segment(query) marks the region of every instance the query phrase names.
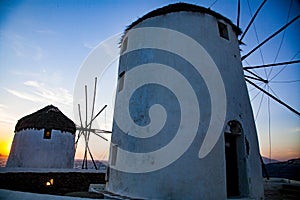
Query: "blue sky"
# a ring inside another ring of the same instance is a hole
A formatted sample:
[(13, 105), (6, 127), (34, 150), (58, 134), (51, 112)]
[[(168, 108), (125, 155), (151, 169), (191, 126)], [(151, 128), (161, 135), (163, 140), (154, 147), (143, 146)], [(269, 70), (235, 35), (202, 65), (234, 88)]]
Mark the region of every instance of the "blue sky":
[[(39, 109), (49, 104), (54, 104), (73, 120), (73, 91), (81, 65), (92, 50), (100, 43), (112, 36), (122, 31), (133, 21), (154, 9), (179, 1), (165, 0), (141, 0), (63, 1), (59, 0), (49, 1), (9, 1), (3, 0), (0, 4), (0, 141), (2, 145), (12, 142), (14, 127), (18, 119)], [(271, 119), (272, 157), (276, 159), (283, 159), (295, 157), (300, 157), (300, 118), (270, 99)], [(300, 58), (300, 42), (299, 19), (285, 31), (261, 48), (263, 55), (263, 60), (258, 50), (246, 59), (250, 65), (274, 62), (283, 34), (285, 34), (278, 57), (276, 62), (289, 61), (295, 56), (295, 60)], [(286, 23), (290, 1), (274, 0), (266, 3), (255, 22), (259, 42), (261, 41)], [(300, 92), (299, 81), (291, 83), (281, 83), (282, 81), (300, 80), (299, 64), (287, 66), (273, 81), (279, 81), (280, 83), (269, 83), (272, 89), (277, 96), (299, 111), (300, 107)], [(253, 108), (255, 116), (262, 102), (257, 121), (258, 132), (262, 154), (268, 156), (269, 152), (268, 133), (268, 100), (250, 86), (249, 89), (251, 98), (258, 94), (253, 101)], [(236, 24), (237, 7), (236, 0), (219, 0), (211, 8), (230, 19)], [(108, 143), (97, 138), (91, 140), (92, 150), (98, 159), (107, 156)], [(253, 26), (246, 36), (244, 41), (246, 45), (241, 46), (242, 55), (252, 49), (257, 43)], [(97, 99), (108, 98), (109, 109), (100, 117), (100, 128), (110, 128), (112, 97), (104, 97), (100, 95)], [(107, 71), (105, 89), (112, 91), (115, 86), (115, 70), (117, 66), (116, 61)], [(245, 28), (250, 19), (249, 8), (246, 0), (242, 0), (241, 28)], [(299, 2), (294, 0), (291, 9), (289, 20), (299, 14), (300, 8)], [(184, 1), (206, 7), (212, 6), (213, 0), (197, 1)], [(248, 1), (253, 14), (262, 1)], [(273, 68), (270, 77), (274, 76), (281, 68)], [(265, 76), (264, 69), (256, 70), (261, 76)], [(77, 157), (81, 157), (82, 146), (79, 146)], [(260, 85), (267, 90), (268, 86)]]

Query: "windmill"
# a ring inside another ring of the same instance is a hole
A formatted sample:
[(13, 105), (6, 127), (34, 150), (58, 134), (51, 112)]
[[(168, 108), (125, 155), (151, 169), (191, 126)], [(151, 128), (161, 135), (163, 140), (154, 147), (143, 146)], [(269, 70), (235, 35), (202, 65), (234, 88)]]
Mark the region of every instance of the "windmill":
[[(197, 68), (197, 56), (193, 57), (193, 52), (200, 52), (198, 55), (202, 63), (207, 54), (201, 53), (201, 49), (207, 48), (216, 60), (216, 62), (222, 63), (221, 67), (224, 67), (225, 63), (229, 63), (229, 59), (239, 56), (242, 47), (238, 44), (247, 44), (249, 42), (243, 41), (243, 38), (248, 30), (239, 38), (238, 34), (232, 34), (232, 38), (236, 37), (236, 48), (230, 49), (230, 47), (223, 50), (217, 55), (213, 55), (225, 45), (229, 44), (225, 40), (230, 40), (226, 24), (221, 24), (226, 20), (218, 21), (209, 27), (208, 20), (203, 20), (203, 23), (200, 22), (203, 15), (198, 15), (197, 20), (189, 18), (191, 13), (184, 15), (184, 11), (197, 11), (197, 8), (201, 13), (204, 10), (184, 3), (171, 4), (153, 11), (140, 18), (127, 27), (121, 41), (121, 53), (120, 52), (118, 92), (116, 97), (116, 108), (114, 113), (114, 122), (117, 125), (112, 136), (111, 151), (109, 162), (110, 166), (108, 177), (111, 179), (107, 181), (106, 188), (110, 192), (114, 192), (128, 197), (135, 197), (136, 198), (167, 198), (172, 193), (172, 195), (182, 198), (183, 195), (188, 194), (189, 198), (197, 196), (199, 198), (211, 192), (205, 192), (201, 194), (196, 194), (197, 190), (184, 192), (184, 188), (180, 185), (178, 187), (181, 193), (177, 195), (173, 192), (179, 190), (171, 187), (176, 187), (176, 183), (172, 184), (170, 188), (165, 188), (164, 194), (156, 189), (160, 188), (158, 184), (165, 185), (166, 178), (171, 176), (162, 176), (163, 172), (177, 171), (176, 166), (177, 163), (180, 163), (178, 169), (181, 169), (185, 162), (193, 156), (179, 160), (189, 153), (183, 150), (181, 153), (179, 148), (183, 146), (181, 141), (187, 141), (187, 135), (183, 137), (184, 139), (177, 143), (175, 139), (180, 138), (179, 130), (169, 143), (161, 148), (156, 147), (166, 138), (158, 134), (154, 138), (152, 132), (149, 131), (152, 119), (158, 120), (154, 124), (155, 128), (160, 126), (156, 125), (165, 120), (169, 108), (168, 105), (171, 104), (172, 109), (176, 107), (176, 103), (170, 103), (173, 99), (161, 100), (164, 93), (154, 87), (150, 87), (152, 83), (163, 85), (166, 88), (171, 90), (172, 94), (180, 98), (180, 112), (174, 109), (169, 111), (171, 117), (167, 119), (173, 120), (176, 113), (183, 114), (185, 110), (183, 104), (193, 108), (193, 111), (183, 116), (189, 116), (188, 126), (181, 126), (182, 117), (179, 125), (182, 131), (184, 127), (192, 128), (183, 132), (191, 134), (200, 131), (196, 136), (201, 134), (201, 129), (195, 128), (194, 131), (192, 129), (194, 121), (197, 126), (199, 115), (197, 113), (199, 104), (193, 103), (193, 99), (198, 99), (193, 97), (193, 92), (188, 93), (189, 87), (178, 89), (179, 87), (184, 87), (184, 81), (181, 81), (180, 84), (167, 85), (176, 80), (186, 80), (176, 77), (177, 72), (185, 71), (185, 75), (188, 73), (189, 65), (182, 70), (177, 65), (172, 65), (176, 60), (176, 56), (179, 55), (180, 59), (185, 58), (189, 64), (196, 66), (195, 69), (201, 69), (201, 65)], [(260, 198), (264, 194), (260, 193), (263, 187), (259, 180), (261, 180), (261, 177), (256, 178), (256, 183), (253, 182), (260, 169), (256, 163), (259, 163), (259, 160), (263, 161), (258, 150), (255, 153), (247, 153), (247, 155), (237, 154), (245, 150), (237, 150), (235, 146), (238, 143), (230, 142), (229, 137), (235, 137), (234, 134), (241, 131), (233, 131), (228, 132), (234, 135), (228, 135), (225, 131), (225, 160), (226, 161), (226, 175), (223, 180), (226, 179), (227, 198), (231, 196), (247, 196), (253, 192), (253, 197)], [(285, 67), (274, 75), (270, 76), (273, 68), (272, 67), (299, 63), (299, 60), (294, 60), (295, 55), (290, 62), (276, 62), (277, 54), (272, 64), (264, 64), (264, 60), (261, 52), (263, 65), (245, 66), (242, 68), (246, 74), (240, 73), (240, 76), (236, 76), (229, 72), (232, 76), (225, 82), (227, 75), (223, 73), (220, 79), (224, 84), (228, 84), (224, 98), (215, 98), (218, 103), (215, 104), (219, 106), (223, 99), (234, 101), (241, 97), (241, 94), (231, 93), (228, 91), (239, 84), (235, 81), (231, 83), (232, 77), (240, 77), (240, 85), (244, 85), (245, 79), (249, 85), (260, 91), (258, 92), (268, 96), (268, 110), (270, 114), (269, 97), (284, 106), (286, 108), (299, 116), (298, 111), (277, 97), (267, 84), (270, 83)], [(257, 149), (257, 142), (246, 142), (250, 138), (253, 141), (256, 134), (254, 120), (248, 121), (249, 118), (253, 118), (251, 108), (249, 112), (246, 111), (249, 104), (241, 107), (241, 112), (236, 113), (236, 107), (229, 108), (227, 113), (231, 112), (233, 117), (242, 121), (244, 126), (247, 123), (249, 124), (245, 126), (252, 127), (243, 133), (247, 133), (246, 138), (239, 141), (245, 141), (245, 144), (240, 145), (246, 147), (246, 152), (255, 147)], [(287, 23), (264, 40), (251, 50), (245, 52), (250, 52), (243, 55), (239, 60), (239, 66), (245, 65), (240, 63), (240, 61), (249, 62), (245, 59), (281, 32), (284, 33), (284, 30), (298, 19), (300, 18), (299, 15), (289, 21), (289, 13), (287, 18)], [(232, 155), (241, 155), (241, 158), (247, 159), (256, 154), (256, 157), (250, 162), (246, 161), (246, 165), (243, 162), (236, 168), (240, 170), (253, 161), (253, 167), (244, 168), (244, 172), (248, 172), (244, 174), (233, 175), (229, 174), (233, 170), (233, 166), (230, 166), (233, 163), (230, 157)], [(198, 169), (201, 168), (202, 173), (207, 163), (209, 163), (209, 157), (202, 164), (201, 161), (207, 154), (202, 154), (200, 149), (199, 154), (200, 160), (194, 159), (193, 166), (186, 166), (185, 170), (200, 173)], [(193, 178), (202, 176), (193, 174), (191, 177), (185, 174), (182, 177), (179, 174), (175, 177), (178, 183), (179, 178), (182, 178), (182, 182), (187, 182), (202, 186), (198, 179)], [(148, 108), (153, 106), (153, 110), (162, 110), (154, 107), (153, 100), (150, 98), (159, 96), (158, 102), (163, 105), (166, 104), (164, 111), (155, 116)], [(270, 67), (270, 71), (265, 70), (266, 77), (257, 75), (254, 69)], [(226, 62), (218, 61), (219, 55), (224, 55), (224, 52), (238, 52), (233, 55), (226, 54)], [(237, 121), (229, 121), (230, 129), (240, 130), (241, 124), (233, 128), (233, 126)], [(245, 180), (231, 179), (231, 177), (246, 177), (250, 175), (251, 183)], [(217, 38), (209, 43), (206, 36), (210, 35), (220, 36), (221, 38)], [(266, 1), (264, 1), (258, 9), (246, 29), (249, 28), (260, 9)], [(216, 170), (212, 170), (213, 165), (209, 165), (208, 172), (214, 171), (214, 175), (224, 162), (217, 166)], [(215, 75), (213, 78), (207, 77), (207, 84), (209, 80), (213, 80), (213, 86), (216, 86), (218, 83)], [(147, 141), (151, 147), (155, 146), (155, 150), (146, 147), (144, 138), (153, 137)], [(210, 181), (214, 179), (210, 176), (208, 180), (202, 180), (207, 190)], [(238, 1), (238, 18), (237, 18), (237, 26), (239, 30), (240, 1)], [(211, 154), (212, 164), (221, 159), (216, 159), (216, 154)], [(234, 58), (231, 63), (226, 69), (226, 74), (236, 61)], [(197, 41), (199, 41), (204, 47), (196, 51)], [(176, 24), (173, 23), (172, 17), (176, 16), (176, 12), (183, 11), (176, 17)], [(172, 129), (174, 127), (165, 123), (161, 127)], [(235, 149), (235, 153), (226, 153), (226, 149)], [(253, 185), (254, 187), (249, 187), (249, 190), (243, 191), (245, 185)], [(204, 103), (203, 109), (199, 109), (203, 113), (209, 103)], [(215, 182), (212, 182), (212, 190), (217, 191)], [(126, 134), (130, 135), (123, 142), (121, 137)], [(219, 33), (213, 34), (218, 23)], [(194, 20), (197, 21), (197, 25), (193, 26), (193, 31), (191, 23)], [(205, 73), (199, 70), (199, 74), (205, 79)], [(124, 75), (126, 73), (126, 87), (122, 87), (124, 83)], [(200, 164), (195, 170), (187, 168)], [(157, 53), (159, 56), (153, 56), (155, 49), (159, 49)], [(190, 73), (188, 80), (197, 80), (190, 77), (195, 73)], [(210, 90), (211, 103), (213, 102), (213, 93)], [(149, 120), (144, 118), (146, 113), (149, 113)], [(211, 127), (222, 127), (222, 125), (218, 126), (215, 122)], [(209, 6), (206, 14), (212, 14)], [(185, 97), (188, 97), (189, 103), (184, 103)], [(204, 141), (210, 141), (206, 144), (211, 144), (211, 137)], [(168, 56), (162, 54), (168, 51), (171, 52)], [(250, 117), (241, 117), (248, 112)], [(216, 87), (218, 89), (223, 87), (221, 83)], [(220, 96), (223, 92), (220, 90), (216, 92)], [(174, 71), (164, 67), (174, 67)], [(223, 110), (218, 108), (218, 116)], [(271, 159), (271, 139), (270, 140), (270, 158)], [(281, 42), (277, 51), (279, 53), (281, 47)], [(134, 176), (127, 175), (131, 173), (137, 173)], [(207, 173), (204, 173), (202, 178), (207, 177)], [(261, 83), (255, 84), (253, 81), (260, 81)], [(201, 27), (201, 30), (197, 31), (196, 27)], [(241, 105), (247, 101), (241, 100)], [(146, 131), (139, 126), (146, 125), (142, 127), (148, 130)], [(191, 36), (195, 37), (195, 40), (190, 39)], [(182, 98), (181, 93), (183, 91), (185, 92)], [(202, 38), (203, 30), (206, 31)], [(210, 29), (212, 34), (207, 34)], [(213, 69), (213, 64), (208, 68)], [(164, 16), (172, 12), (172, 15)], [(189, 26), (186, 26), (186, 22), (189, 22)], [(168, 59), (172, 57), (172, 63)], [(173, 77), (165, 81), (167, 77)], [(245, 96), (248, 102), (248, 94)], [(127, 104), (130, 110), (128, 114)], [(176, 164), (170, 164), (176, 160)], [(182, 36), (189, 33), (187, 37)], [(268, 121), (270, 127), (270, 116)], [(173, 28), (170, 30), (164, 27)], [(195, 87), (202, 84), (195, 84)], [(234, 30), (234, 26), (229, 30)], [(191, 139), (189, 144), (193, 144)], [(166, 190), (170, 189), (170, 194)], [(128, 94), (132, 95), (129, 99)], [(183, 180), (184, 179), (190, 178), (190, 180)], [(224, 187), (219, 189), (221, 192)], [(183, 63), (177, 64), (183, 66)], [(196, 82), (190, 82), (190, 85)], [(131, 145), (122, 145), (126, 143)], [(187, 147), (190, 150), (194, 148)], [(214, 119), (211, 117), (210, 122)], [(196, 18), (196, 14), (192, 16)], [(148, 22), (147, 19), (152, 18)], [(186, 54), (190, 50), (191, 53)], [(242, 88), (246, 90), (246, 86)], [(231, 100), (227, 98), (233, 97)], [(139, 108), (147, 108), (145, 110)], [(212, 71), (206, 74), (211, 74)], [(206, 151), (208, 148), (203, 148)], [(238, 188), (243, 185), (243, 188)], [(191, 32), (195, 31), (193, 35)], [(283, 41), (283, 35), (281, 41)], [(220, 39), (226, 39), (222, 41)], [(172, 87), (174, 85), (178, 87)]]
[[(240, 27), (244, 32), (239, 36), (240, 48), (243, 57), (242, 62), (245, 77), (255, 117), (256, 125), (261, 138), (261, 143), (269, 146), (269, 150), (265, 150), (264, 156), (268, 156), (270, 161), (272, 157), (271, 138), (271, 132), (276, 131), (276, 137), (280, 137), (278, 127), (274, 126), (279, 123), (270, 123), (279, 115), (284, 115), (287, 117), (292, 117), (292, 121), (297, 123), (299, 112), (298, 104), (293, 95), (297, 92), (299, 81), (297, 75), (297, 68), (299, 65), (299, 50), (295, 48), (289, 49), (290, 45), (287, 39), (292, 38), (293, 44), (297, 44), (297, 40), (292, 35), (297, 33), (297, 23), (299, 23), (299, 14), (297, 11), (297, 1), (281, 2), (283, 6), (279, 7), (279, 1), (266, 3), (266, 0), (260, 1), (250, 1), (246, 0), (242, 1), (238, 0), (236, 5), (227, 3), (231, 9), (235, 9), (225, 14)], [(119, 41), (122, 33), (113, 36), (104, 41), (95, 49), (91, 53), (84, 62), (80, 71), (75, 89), (74, 96), (76, 96), (76, 87), (81, 88), (83, 81), (86, 75), (92, 80), (95, 74), (101, 74), (99, 81), (103, 81), (100, 86), (104, 86), (108, 79), (103, 79), (103, 75), (108, 74), (107, 71), (111, 72), (114, 67), (113, 63), (118, 59), (119, 53)], [(207, 8), (222, 11), (222, 1), (215, 0), (210, 4), (205, 5)], [(259, 27), (259, 23), (263, 22), (270, 24), (268, 20), (278, 21), (277, 25), (271, 26)], [(109, 91), (115, 91), (116, 83), (109, 83), (105, 88), (110, 88)], [(114, 102), (107, 107), (105, 112), (112, 113), (109, 109), (114, 108)], [(294, 127), (288, 127), (287, 123), (283, 123), (282, 126), (287, 131)], [(279, 16), (276, 19), (269, 14), (271, 10)], [(268, 52), (273, 52), (274, 58), (268, 58)], [(114, 97), (115, 93), (105, 95), (106, 98)], [(74, 109), (77, 114), (77, 102), (74, 100)], [(82, 95), (78, 88), (77, 98)], [(118, 77), (116, 71), (115, 76), (109, 78), (112, 79)], [(286, 92), (286, 85), (291, 92)], [(294, 75), (290, 78), (289, 73)], [(275, 110), (282, 109), (275, 113)], [(282, 54), (282, 58), (277, 57)], [(275, 44), (275, 47), (269, 48)], [(107, 46), (110, 47), (108, 52)], [(292, 122), (288, 125), (292, 126)], [(267, 52), (267, 55), (262, 54)]]
[(109, 131), (98, 129), (94, 129), (93, 130), (92, 125), (95, 119), (104, 111), (107, 106), (108, 105), (104, 105), (100, 111), (94, 116), (95, 102), (96, 95), (97, 81), (97, 77), (95, 77), (94, 91), (93, 96), (92, 110), (91, 112), (90, 121), (88, 118), (88, 114), (87, 109), (88, 111), (87, 91), (87, 85), (85, 85), (85, 118), (84, 122), (82, 119), (81, 108), (80, 104), (78, 104), (78, 111), (80, 123), (80, 125), (76, 125), (76, 129), (78, 132), (77, 138), (75, 142), (75, 150), (77, 149), (77, 145), (79, 140), (82, 135), (84, 139), (85, 148), (84, 151), (84, 156), (82, 164), (82, 169), (87, 169), (87, 165), (88, 153), (90, 157), (96, 170), (98, 169), (93, 156), (90, 149), (89, 145), (89, 141), (91, 133), (95, 134), (97, 136), (106, 141), (108, 141), (108, 139), (99, 134), (107, 133), (111, 133), (111, 131)]

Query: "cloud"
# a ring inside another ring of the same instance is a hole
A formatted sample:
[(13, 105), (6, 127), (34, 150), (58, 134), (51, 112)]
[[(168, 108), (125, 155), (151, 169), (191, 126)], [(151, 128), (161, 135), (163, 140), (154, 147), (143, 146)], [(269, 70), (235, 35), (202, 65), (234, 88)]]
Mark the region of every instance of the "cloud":
[(36, 87), (39, 87), (40, 85), (38, 82), (34, 81), (28, 81), (24, 82), (24, 85)]
[(15, 118), (0, 114), (0, 123), (7, 124), (15, 124), (16, 123), (16, 119)]
[(0, 105), (0, 124), (4, 124), (5, 125), (10, 124), (14, 124), (15, 122), (15, 117), (9, 115), (12, 114), (8, 112), (4, 109), (8, 108), (8, 106), (1, 104)]
[(57, 34), (57, 32), (49, 29), (39, 29), (41, 30), (36, 30), (36, 32), (41, 34), (52, 35)]
[(42, 83), (35, 81), (27, 81), (23, 84), (28, 87), (29, 87), (30, 91), (20, 91), (7, 88), (4, 88), (6, 91), (19, 98), (27, 100), (32, 102), (41, 103), (46, 104), (44, 103), (51, 104), (58, 104), (70, 107), (72, 106), (72, 95), (69, 91), (65, 89), (60, 87), (52, 88)]
[[(13, 69), (9, 72), (13, 74), (13, 75), (20, 76), (22, 80), (23, 79), (25, 78), (28, 79), (32, 79), (40, 81), (45, 81), (49, 80), (49, 82), (53, 83), (57, 83), (57, 84), (61, 83), (64, 79), (62, 72), (58, 69), (55, 71), (53, 71), (50, 67), (50, 70), (48, 70), (42, 65), (37, 69), (31, 70), (27, 70), (23, 68), (21, 69)], [(48, 78), (51, 77), (51, 80)]]
[(89, 49), (93, 49), (98, 45), (96, 44), (92, 44), (89, 42), (83, 42), (83, 46)]
[(41, 75), (40, 73), (28, 71), (24, 71), (12, 70), (11, 73), (18, 76), (22, 76), (25, 77), (23, 76), (36, 77), (40, 77)]
[[(72, 95), (69, 90), (61, 87), (55, 86), (52, 87), (42, 82), (34, 81), (30, 80), (23, 83), (24, 87), (19, 87), (23, 89), (4, 88), (4, 90), (11, 94), (16, 98), (19, 98), (32, 103), (30, 104), (36, 106), (52, 104), (59, 107), (63, 107), (66, 110), (71, 111), (73, 104), (72, 105), (73, 100)], [(19, 116), (19, 114), (13, 114), (16, 112), (10, 109), (10, 105), (0, 104), (0, 123), (1, 127), (11, 126), (15, 124), (16, 120)], [(24, 104), (31, 105), (24, 102), (20, 104), (26, 105)], [(19, 105), (15, 105), (15, 107), (19, 106)]]
[(35, 61), (38, 61), (42, 59), (43, 55), (43, 51), (41, 47), (37, 46), (35, 47), (34, 47), (36, 52), (35, 53), (32, 57)]
[(6, 105), (0, 104), (0, 110), (3, 110), (1, 109), (8, 107)]
[(38, 45), (24, 37), (18, 34), (7, 32), (3, 32), (2, 30), (1, 34), (1, 38), (2, 37), (6, 40), (9, 45), (9, 48), (13, 49), (13, 52), (14, 50), (16, 56), (19, 57), (32, 59), (35, 61), (40, 61), (43, 57), (43, 49)]
[(13, 90), (6, 88), (4, 88), (5, 90), (13, 95), (22, 99), (28, 100), (34, 102), (42, 102), (42, 100), (38, 98), (37, 97), (37, 96), (29, 94), (30, 93), (15, 91), (17, 90)]
[(300, 133), (300, 127), (296, 127), (291, 131), (294, 133)]

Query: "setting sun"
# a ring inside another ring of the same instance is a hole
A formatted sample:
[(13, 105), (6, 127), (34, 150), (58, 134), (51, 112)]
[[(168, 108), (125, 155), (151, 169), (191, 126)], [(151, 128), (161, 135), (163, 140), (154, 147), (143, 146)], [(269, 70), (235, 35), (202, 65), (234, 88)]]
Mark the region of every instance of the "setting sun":
[(11, 146), (11, 143), (7, 141), (0, 141), (0, 154), (3, 155), (9, 155), (10, 150)]
[(8, 142), (7, 147), (6, 151), (7, 149), (7, 154), (9, 154), (11, 148), (11, 144), (9, 143)]

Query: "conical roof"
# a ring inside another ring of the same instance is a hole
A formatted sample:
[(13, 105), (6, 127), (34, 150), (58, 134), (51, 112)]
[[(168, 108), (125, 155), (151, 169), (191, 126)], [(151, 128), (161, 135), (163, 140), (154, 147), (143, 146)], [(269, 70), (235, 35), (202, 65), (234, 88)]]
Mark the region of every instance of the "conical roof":
[(161, 15), (165, 15), (169, 13), (175, 12), (179, 12), (184, 11), (191, 12), (206, 13), (211, 15), (217, 18), (217, 19), (221, 19), (223, 20), (232, 26), (233, 30), (238, 34), (242, 33), (241, 32), (240, 28), (233, 24), (229, 19), (218, 13), (213, 11), (208, 8), (202, 7), (197, 5), (185, 3), (180, 2), (180, 3), (169, 4), (169, 5), (159, 8), (148, 13), (135, 21), (126, 28), (125, 33), (136, 25), (140, 23), (146, 19)]
[(52, 105), (49, 105), (39, 110), (38, 111), (24, 117), (19, 120), (18, 121), (15, 127), (15, 132), (16, 132), (27, 129), (54, 129), (72, 133), (75, 134), (76, 128), (76, 127), (73, 121), (66, 116), (56, 107)]

